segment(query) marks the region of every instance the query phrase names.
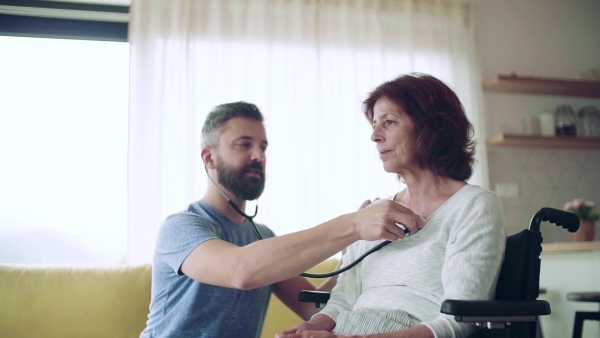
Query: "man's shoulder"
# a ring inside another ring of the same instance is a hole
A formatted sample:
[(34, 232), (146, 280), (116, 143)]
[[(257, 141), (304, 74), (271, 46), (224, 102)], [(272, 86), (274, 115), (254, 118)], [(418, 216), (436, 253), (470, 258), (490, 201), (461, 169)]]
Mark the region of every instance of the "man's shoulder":
[(164, 220), (163, 224), (163, 228), (166, 227), (187, 225), (196, 224), (213, 224), (216, 220), (215, 215), (209, 212), (205, 209), (200, 201), (198, 201), (189, 205), (186, 209), (170, 215)]

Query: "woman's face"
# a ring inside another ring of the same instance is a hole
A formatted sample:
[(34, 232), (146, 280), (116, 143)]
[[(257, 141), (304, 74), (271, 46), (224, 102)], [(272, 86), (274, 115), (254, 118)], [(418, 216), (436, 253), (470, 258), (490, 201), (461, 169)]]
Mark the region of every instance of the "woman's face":
[(414, 154), (413, 149), (415, 136), (413, 122), (408, 116), (402, 108), (396, 105), (384, 96), (376, 101), (374, 106), (372, 141), (376, 142), (377, 148), (385, 170), (389, 172), (397, 173), (410, 167), (414, 164)]

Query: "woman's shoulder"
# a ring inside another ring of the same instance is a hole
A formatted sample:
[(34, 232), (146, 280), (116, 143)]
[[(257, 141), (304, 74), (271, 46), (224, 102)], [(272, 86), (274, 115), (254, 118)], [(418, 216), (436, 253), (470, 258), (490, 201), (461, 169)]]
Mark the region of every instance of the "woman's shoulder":
[(471, 184), (468, 183), (464, 185), (462, 189), (459, 190), (459, 192), (462, 192), (468, 194), (488, 193), (493, 193), (493, 192), (483, 188), (479, 185)]
[(461, 200), (484, 200), (496, 202), (500, 201), (496, 193), (487, 189), (481, 187), (477, 185), (471, 184), (467, 184), (457, 192), (457, 197), (460, 197)]
[(495, 214), (501, 213), (503, 209), (501, 201), (493, 191), (488, 190), (476, 185), (467, 184), (456, 193), (445, 205), (444, 212), (454, 214), (458, 213), (464, 216), (465, 214), (474, 215), (491, 212)]
[(473, 217), (486, 218), (503, 219), (503, 211), (502, 202), (495, 192), (486, 189), (476, 185), (465, 185), (463, 194), (459, 200), (457, 208), (462, 210), (461, 212), (465, 216), (469, 215)]
[(451, 227), (457, 231), (461, 231), (468, 229), (467, 231), (483, 231), (487, 233), (495, 233), (500, 238), (504, 238), (505, 219), (502, 204), (500, 200), (494, 192), (476, 185), (467, 184), (462, 190), (458, 192), (455, 201), (452, 205), (446, 212), (447, 220), (456, 226)]

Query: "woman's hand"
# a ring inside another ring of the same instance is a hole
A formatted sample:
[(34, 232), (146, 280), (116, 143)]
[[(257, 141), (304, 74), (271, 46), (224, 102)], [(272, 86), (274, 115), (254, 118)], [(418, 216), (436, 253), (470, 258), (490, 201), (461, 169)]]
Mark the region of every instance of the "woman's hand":
[[(335, 337), (337, 336), (330, 333), (336, 325), (332, 318), (326, 315), (318, 314), (314, 316), (309, 321), (298, 324), (290, 329), (280, 332), (276, 334), (276, 338), (283, 338), (306, 337)], [(331, 334), (330, 335), (322, 335), (314, 336), (312, 335), (314, 332)], [(308, 335), (303, 335), (306, 331)]]
[[(312, 324), (312, 326), (310, 322), (303, 322), (291, 328), (291, 329), (279, 332), (276, 334), (276, 338), (282, 338), (305, 337), (312, 337), (309, 332), (315, 332), (332, 333), (328, 331), (313, 331), (317, 329), (316, 325)], [(308, 332), (310, 335), (303, 335)], [(328, 337), (327, 335), (322, 337)]]
[(301, 333), (303, 332), (307, 332), (308, 328), (307, 327), (308, 322), (305, 322), (298, 324), (291, 328), (291, 329), (283, 331), (277, 333), (275, 337), (277, 338), (292, 337), (297, 337), (295, 336), (301, 337)]
[(276, 338), (338, 338), (349, 337), (347, 336), (337, 335), (331, 332), (325, 331), (305, 331), (294, 333), (284, 333), (285, 331), (276, 335)]

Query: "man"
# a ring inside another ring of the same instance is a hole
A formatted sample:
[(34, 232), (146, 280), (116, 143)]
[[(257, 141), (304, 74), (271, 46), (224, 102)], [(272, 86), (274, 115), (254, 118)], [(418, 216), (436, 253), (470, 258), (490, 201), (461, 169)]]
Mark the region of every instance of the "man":
[[(229, 203), (229, 199), (242, 211), (247, 200), (254, 200), (260, 196), (264, 188), (267, 141), (262, 115), (255, 105), (243, 102), (218, 105), (208, 116), (202, 130), (202, 157), (210, 180), (204, 197), (183, 212), (171, 216), (166, 219), (159, 234), (153, 263), (152, 290), (149, 319), (141, 337), (259, 337), (271, 291), (302, 318), (307, 319), (317, 311), (312, 304), (296, 302), (299, 290), (316, 288), (299, 274), (360, 239), (369, 240), (385, 239), (394, 241), (405, 235), (395, 222), (400, 222), (414, 229), (423, 224), (418, 216), (406, 212), (405, 208), (393, 202), (383, 203), (341, 216), (310, 229), (278, 237), (266, 226), (258, 224), (257, 228), (264, 240), (259, 240), (251, 223)], [(331, 278), (321, 289), (330, 290), (336, 281)]]

